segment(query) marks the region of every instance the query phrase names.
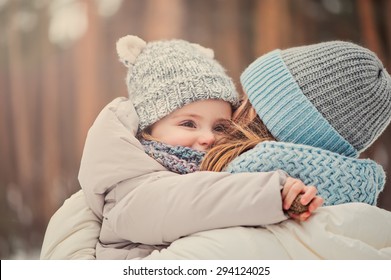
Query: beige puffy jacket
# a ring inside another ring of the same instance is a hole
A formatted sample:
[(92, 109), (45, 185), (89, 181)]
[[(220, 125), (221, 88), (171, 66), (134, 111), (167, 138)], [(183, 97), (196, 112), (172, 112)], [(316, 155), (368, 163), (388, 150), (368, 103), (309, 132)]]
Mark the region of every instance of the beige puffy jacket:
[(103, 220), (99, 241), (96, 253), (98, 259), (131, 259), (145, 257), (156, 249), (160, 250), (179, 238), (197, 232), (213, 229), (237, 226), (256, 226), (277, 223), (287, 219), (282, 209), (281, 189), (286, 179), (286, 174), (281, 171), (262, 173), (244, 173), (232, 174), (224, 172), (196, 172), (191, 174), (181, 175), (168, 171), (145, 153), (142, 146), (134, 136), (138, 127), (138, 118), (131, 102), (126, 98), (121, 97), (114, 100), (102, 110), (89, 131), (84, 148), (79, 175), (79, 180), (86, 197), (87, 203), (96, 215)]

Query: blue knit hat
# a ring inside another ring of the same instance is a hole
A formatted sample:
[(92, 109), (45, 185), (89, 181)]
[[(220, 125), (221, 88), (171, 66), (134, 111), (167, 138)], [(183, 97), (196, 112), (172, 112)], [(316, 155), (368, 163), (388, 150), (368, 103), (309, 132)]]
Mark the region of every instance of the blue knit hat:
[(313, 146), (348, 156), (356, 156), (371, 145), (380, 135), (391, 121), (391, 78), (377, 56), (367, 49), (352, 43), (340, 41), (329, 42), (281, 50), (276, 50), (262, 56), (253, 62), (241, 75), (241, 83), (251, 103), (264, 123), (276, 139), (280, 141)]

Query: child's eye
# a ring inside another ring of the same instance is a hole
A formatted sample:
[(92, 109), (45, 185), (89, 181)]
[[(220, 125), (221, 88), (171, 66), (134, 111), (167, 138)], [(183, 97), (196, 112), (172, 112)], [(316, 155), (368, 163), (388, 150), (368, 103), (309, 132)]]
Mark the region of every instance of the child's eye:
[(186, 121), (182, 122), (178, 125), (191, 128), (196, 128), (196, 125), (194, 121)]
[(214, 131), (218, 133), (223, 133), (225, 132), (227, 128), (225, 124), (219, 124), (214, 127)]

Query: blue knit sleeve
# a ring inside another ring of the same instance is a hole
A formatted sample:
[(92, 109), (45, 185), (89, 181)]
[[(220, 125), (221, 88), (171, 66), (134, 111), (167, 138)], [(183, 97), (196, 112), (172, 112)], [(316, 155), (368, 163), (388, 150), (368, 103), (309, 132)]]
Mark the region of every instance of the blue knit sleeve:
[(300, 179), (307, 185), (312, 185), (316, 186), (318, 190), (318, 194), (324, 198), (324, 206), (353, 202), (362, 202), (372, 205), (376, 205), (379, 193), (383, 190), (385, 182), (385, 174), (383, 169), (380, 165), (373, 161), (368, 159), (359, 159), (348, 157), (310, 146), (279, 142), (272, 142), (266, 141), (258, 144), (255, 148), (241, 155), (229, 164), (226, 171), (233, 173), (242, 172), (265, 172), (280, 169), (285, 171), (292, 177)]

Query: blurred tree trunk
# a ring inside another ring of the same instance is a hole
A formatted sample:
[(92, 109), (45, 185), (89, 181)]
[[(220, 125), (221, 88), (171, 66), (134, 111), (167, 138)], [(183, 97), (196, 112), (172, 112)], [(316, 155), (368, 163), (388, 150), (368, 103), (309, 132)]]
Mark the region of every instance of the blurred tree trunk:
[(255, 41), (255, 55), (257, 57), (277, 48), (286, 48), (289, 43), (288, 36), (287, 34), (290, 34), (290, 16), (288, 6), (290, 1), (286, 0), (265, 0), (261, 1), (257, 1), (255, 9), (256, 13), (254, 22), (255, 26), (254, 31)]
[(308, 18), (303, 15), (302, 11), (305, 11), (307, 2), (304, 0), (297, 0), (294, 2), (291, 1), (289, 6), (290, 13), (289, 13), (292, 18), (290, 25), (291, 26), (290, 35), (286, 34), (284, 35), (290, 37), (290, 47), (295, 46), (299, 46), (307, 44), (309, 42), (308, 37), (315, 32), (311, 29), (314, 29), (314, 25), (308, 22)]
[[(43, 110), (41, 110), (42, 138), (42, 163), (43, 169), (41, 181), (41, 206), (45, 221), (48, 221), (51, 216), (56, 209), (59, 202), (56, 198), (56, 185), (61, 175), (61, 165), (60, 161), (62, 157), (59, 146), (60, 142), (60, 125), (59, 118), (60, 106), (58, 97), (59, 91), (59, 81), (58, 64), (53, 47), (49, 40), (48, 36), (41, 36), (40, 40), (42, 61), (42, 71), (43, 75), (41, 75), (42, 85), (41, 101)], [(48, 30), (48, 19), (46, 14), (40, 15), (44, 18), (43, 22), (44, 30)]]
[[(80, 160), (88, 131), (99, 111), (101, 102), (100, 99), (101, 98), (100, 83), (98, 73), (98, 68), (103, 66), (99, 62), (99, 56), (101, 55), (100, 48), (101, 39), (99, 38), (100, 22), (97, 16), (97, 9), (95, 1), (83, 0), (86, 8), (88, 24), (87, 31), (81, 39), (75, 46), (73, 69), (76, 86), (75, 91), (73, 95), (75, 99), (76, 113), (75, 127), (77, 127), (77, 147), (77, 156)], [(74, 112), (68, 112), (71, 114)]]
[[(10, 95), (11, 91), (9, 87), (9, 82), (8, 75), (5, 73), (0, 75), (0, 85), (2, 86), (2, 90), (0, 90), (0, 139), (1, 137), (0, 145), (0, 153), (1, 157), (0, 166), (0, 189), (5, 186), (8, 182), (12, 181), (11, 178), (13, 172), (16, 168), (15, 163), (15, 151), (12, 139), (12, 135), (14, 134), (12, 124), (12, 118), (11, 120), (12, 113), (10, 109)], [(0, 55), (5, 55), (2, 51)], [(1, 60), (6, 61), (5, 57)]]
[(24, 190), (23, 194), (30, 198), (29, 194), (33, 191), (32, 186), (33, 176), (34, 178), (33, 169), (34, 165), (33, 161), (32, 142), (31, 136), (33, 128), (30, 122), (31, 116), (31, 112), (26, 95), (28, 88), (26, 88), (26, 82), (27, 78), (24, 71), (23, 56), (24, 58), (22, 47), (21, 36), (16, 27), (16, 19), (13, 17), (18, 9), (18, 2), (12, 2), (11, 7), (12, 9), (10, 27), (6, 35), (7, 37), (8, 47), (10, 82), (10, 105), (13, 123), (12, 124), (14, 134), (10, 138), (15, 145), (16, 173), (17, 180), (16, 184)]
[(183, 32), (182, 27), (184, 25), (183, 10), (184, 12), (183, 0), (171, 0), (169, 6), (167, 0), (146, 0), (146, 11), (145, 26), (144, 30), (145, 38), (143, 38), (146, 42), (153, 40), (162, 39), (166, 39), (179, 38)]
[(385, 61), (385, 57), (381, 45), (379, 35), (379, 31), (376, 24), (376, 19), (374, 10), (373, 1), (369, 0), (358, 0), (357, 2), (358, 14), (360, 21), (363, 39), (365, 46), (375, 52), (382, 61)]
[(241, 52), (243, 41), (240, 31), (240, 27), (238, 24), (240, 16), (239, 14), (241, 10), (240, 3), (235, 0), (227, 0), (229, 1), (220, 2), (217, 8), (217, 12), (222, 16), (216, 20), (221, 22), (215, 32), (219, 35), (218, 39), (220, 48), (215, 48), (215, 56), (220, 63), (227, 69), (232, 69), (227, 74), (235, 81), (239, 88), (239, 77), (243, 67), (241, 64), (243, 55)]

